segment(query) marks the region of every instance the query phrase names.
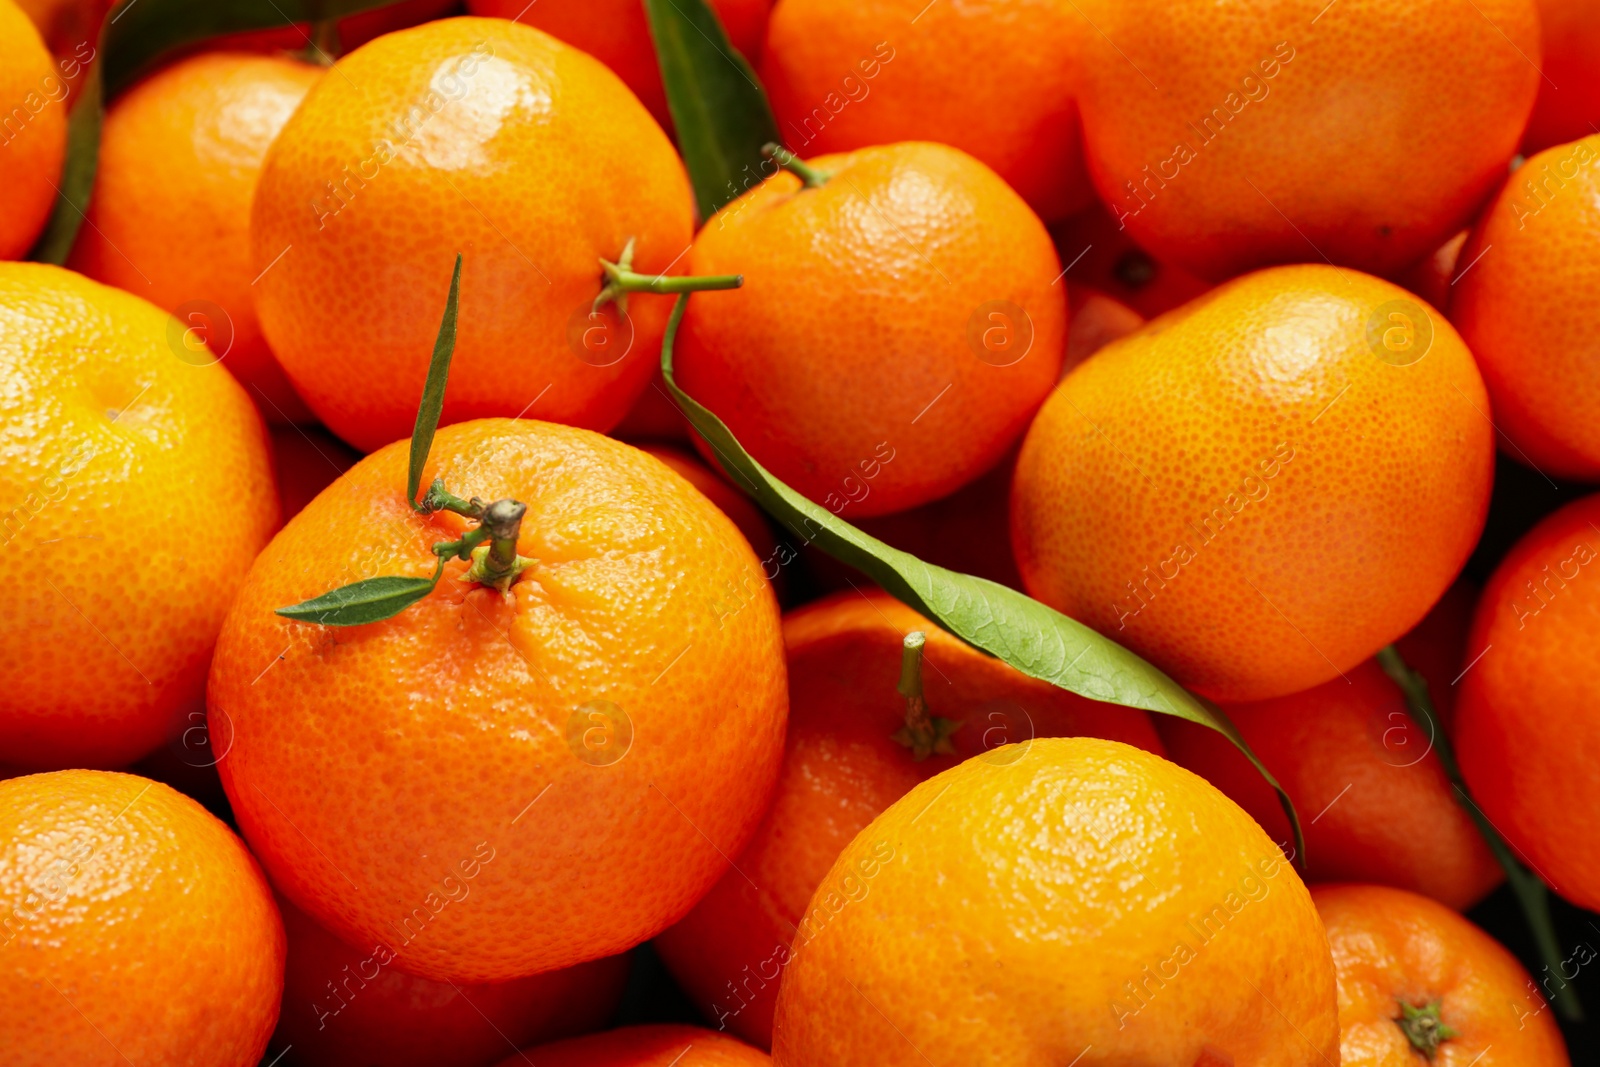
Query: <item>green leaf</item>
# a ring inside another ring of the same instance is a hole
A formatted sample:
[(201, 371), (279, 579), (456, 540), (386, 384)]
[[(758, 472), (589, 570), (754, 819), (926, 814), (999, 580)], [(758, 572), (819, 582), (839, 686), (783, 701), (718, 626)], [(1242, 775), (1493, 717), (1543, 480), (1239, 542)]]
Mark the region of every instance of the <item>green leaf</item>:
[(671, 115), (702, 220), (762, 180), (769, 165), (760, 152), (764, 144), (781, 140), (767, 97), (748, 61), (730, 44), (725, 32), (706, 0), (644, 0)]
[(436, 586), (443, 564), (442, 558), (433, 578), (383, 576), (358, 581), (292, 606), (276, 609), (276, 614), (295, 620), (330, 626), (355, 626), (384, 620), (392, 617), (427, 596)]
[(1305, 849), (1299, 819), (1288, 796), (1218, 707), (1192, 694), (1142, 658), (1086, 626), (1017, 591), (991, 581), (928, 564), (865, 534), (776, 479), (745, 452), (723, 422), (680, 389), (674, 378), (672, 348), (690, 294), (684, 294), (673, 309), (663, 341), (661, 372), (674, 401), (700, 435), (712, 446), (723, 468), (771, 515), (805, 541), (869, 576), (890, 594), (964, 640), (1025, 673), (1091, 699), (1177, 716), (1221, 732), (1247, 757), (1278, 794), (1294, 830), (1296, 858), (1303, 863)]
[[(1458, 803), (1466, 810), (1506, 875), (1521, 908), (1538, 952), (1547, 969), (1563, 972), (1567, 962), (1555, 931), (1547, 887), (1539, 876), (1523, 864), (1471, 796), (1448, 735), (1436, 714), (1426, 678), (1406, 664), (1395, 646), (1389, 644), (1377, 654), (1378, 663), (1404, 695), (1410, 715), (1428, 734), (1430, 745), (1453, 788)], [(1565, 981), (1549, 994), (1560, 1016), (1570, 1022), (1581, 1022), (1585, 1016), (1575, 986)]]
[(94, 183), (104, 104), (176, 51), (214, 36), (280, 27), (294, 23), (311, 23), (397, 3), (402, 0), (204, 0), (124, 0), (105, 18), (92, 60), (76, 94), (69, 120), (68, 152), (54, 209), (44, 232), (29, 257), (37, 262), (64, 263), (83, 221)]
[(455, 344), (462, 255), (458, 252), (447, 297), (446, 307), (441, 322), (411, 437), (407, 489), (407, 499), (414, 509), (421, 510), (417, 502), (417, 493), (440, 416)]

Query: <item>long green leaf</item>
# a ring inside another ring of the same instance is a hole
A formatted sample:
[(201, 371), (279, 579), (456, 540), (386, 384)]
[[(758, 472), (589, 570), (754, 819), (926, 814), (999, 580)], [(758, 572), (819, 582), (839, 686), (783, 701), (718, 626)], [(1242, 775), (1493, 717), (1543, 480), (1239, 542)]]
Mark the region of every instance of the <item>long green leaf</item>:
[(865, 573), (896, 598), (939, 623), (950, 632), (1023, 672), (1089, 698), (1179, 717), (1218, 730), (1242, 751), (1278, 794), (1294, 830), (1296, 858), (1303, 861), (1305, 849), (1299, 820), (1291, 800), (1219, 708), (1193, 695), (1142, 658), (1086, 626), (1017, 591), (991, 581), (928, 564), (867, 535), (780, 482), (745, 452), (723, 422), (677, 387), (673, 369), (673, 343), (690, 295), (685, 293), (676, 304), (664, 336), (661, 369), (672, 398), (696, 430), (712, 446), (722, 466), (773, 517), (823, 552)]
[[(1411, 716), (1428, 734), (1430, 744), (1455, 792), (1457, 801), (1465, 809), (1505, 873), (1522, 910), (1539, 954), (1550, 971), (1563, 972), (1568, 962), (1556, 936), (1547, 887), (1537, 875), (1516, 858), (1510, 846), (1473, 799), (1462, 774), (1450, 740), (1435, 711), (1426, 678), (1406, 664), (1393, 644), (1376, 654), (1380, 666), (1402, 690)], [(1563, 982), (1550, 994), (1558, 1013), (1569, 1022), (1581, 1022), (1585, 1016), (1576, 989), (1570, 982)]]
[(276, 614), (292, 619), (330, 626), (354, 626), (380, 621), (392, 617), (428, 595), (437, 584), (437, 574), (433, 579), (409, 577), (383, 576), (358, 581), (292, 606), (276, 609)]
[(407, 489), (407, 499), (415, 509), (423, 471), (440, 418), (456, 337), (462, 256), (458, 251), (446, 303), (411, 437)]
[(279, 27), (295, 23), (313, 23), (395, 3), (399, 0), (142, 0), (124, 0), (104, 19), (94, 57), (78, 90), (69, 121), (68, 153), (51, 217), (30, 258), (41, 262), (64, 263), (85, 217), (94, 182), (104, 104), (163, 59), (181, 49), (215, 36)]
[(702, 219), (762, 180), (767, 162), (760, 152), (764, 144), (781, 140), (767, 97), (748, 61), (729, 43), (726, 33), (706, 0), (644, 0), (671, 115)]

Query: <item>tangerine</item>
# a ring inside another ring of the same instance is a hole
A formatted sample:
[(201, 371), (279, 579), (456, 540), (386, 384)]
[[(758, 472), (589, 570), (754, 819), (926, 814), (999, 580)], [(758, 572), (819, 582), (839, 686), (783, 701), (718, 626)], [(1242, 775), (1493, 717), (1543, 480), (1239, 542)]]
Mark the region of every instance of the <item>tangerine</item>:
[(1522, 152), (1529, 156), (1550, 147), (1594, 134), (1600, 126), (1600, 10), (1586, 0), (1536, 0), (1540, 15), (1542, 46), (1541, 64), (1544, 76), (1540, 82), (1538, 96), (1523, 139)]
[(285, 57), (209, 51), (177, 62), (138, 84), (109, 107), (103, 123), (98, 170), (87, 217), (68, 264), (93, 279), (132, 292), (173, 313), (186, 328), (187, 358), (198, 361), (218, 360), (238, 378), (270, 422), (304, 422), (310, 417), (263, 338), (254, 307), (249, 242), (250, 205), (263, 160), (271, 144), (304, 96), (323, 74), (323, 69)]
[(1475, 356), (1489, 390), (1497, 427), (1506, 435), (1507, 455), (1552, 477), (1600, 481), (1600, 384), (1592, 370), (1600, 354), (1600, 336), (1594, 328), (1593, 295), (1600, 287), (1600, 133), (1573, 143), (1551, 148), (1527, 160), (1505, 184), (1477, 224), (1459, 259), (1465, 265), (1448, 311)]
[(1493, 470), (1493, 432), (1481, 378), (1465, 345), (1445, 320), (1392, 284), (1327, 265), (1267, 269), (1233, 281), (1106, 346), (1067, 376), (1034, 420), (1020, 453), (1012, 497), (1012, 534), (1020, 571), (1029, 593), (1144, 655), (1181, 683), (1219, 701), (1247, 701), (1283, 696), (1341, 676), (1415, 625), (1455, 578), (1483, 527)]
[[(1022, 753), (1001, 745), (1065, 735), (1104, 737), (1160, 753), (1163, 746), (1144, 711), (1095, 702), (1025, 675), (966, 644), (886, 594), (876, 590), (831, 596), (795, 611), (783, 620), (792, 710), (784, 760), (774, 800), (749, 845), (689, 915), (658, 937), (656, 944), (666, 965), (704, 1014), (736, 1035), (766, 1048), (772, 1041), (772, 1016), (781, 974), (805, 943), (807, 905), (839, 855), (868, 823), (918, 783), (974, 755), (1002, 762)], [(895, 685), (902, 672), (902, 642), (911, 631), (925, 634), (921, 655), (922, 714), (964, 723), (948, 739), (947, 750), (917, 761), (897, 731), (908, 726), (907, 699)]]
[(760, 70), (785, 144), (806, 154), (839, 153), (902, 141), (937, 141), (959, 148), (986, 163), (1045, 219), (1063, 218), (1094, 199), (1085, 170), (1076, 95), (1080, 60), (1070, 7), (1050, 0), (992, 0), (979, 4), (928, 3), (920, 0), (787, 0), (773, 10)]
[(0, 782), (0, 891), (8, 902), (0, 970), (0, 1041), (14, 1067), (207, 1064), (211, 1067), (255, 1067), (264, 1052), (279, 1009), (285, 954), (284, 930), (268, 886), (251, 855), (229, 829), (194, 801), (166, 786), (130, 774), (74, 770), (24, 776)]
[(666, 271), (690, 245), (694, 210), (684, 169), (666, 136), (617, 77), (597, 61), (535, 29), (498, 19), (455, 18), (388, 34), (342, 58), (308, 95), (267, 153), (250, 222), (258, 311), (268, 341), (303, 398), (331, 430), (363, 452), (409, 435), (438, 322), (436, 308), (416, 295), (443, 291), (455, 252), (464, 253), (459, 328), (443, 421), (520, 414), (605, 430), (620, 420), (650, 379), (669, 309), (667, 297), (636, 292), (622, 315), (593, 309), (604, 284), (601, 262), (627, 259), (644, 275)]
[[(1367, 661), (1336, 679), (1300, 693), (1253, 703), (1222, 706), (1251, 748), (1287, 792), (1302, 816), (1306, 851), (1305, 876), (1309, 882), (1358, 881), (1394, 886), (1423, 894), (1460, 911), (1475, 905), (1503, 880), (1502, 871), (1467, 812), (1460, 806), (1426, 730), (1411, 720), (1402, 693), (1375, 661)], [(1207, 779), (1243, 807), (1276, 840), (1290, 840), (1292, 831), (1275, 792), (1242, 754), (1219, 733), (1166, 716), (1159, 729), (1173, 760)], [(1432, 691), (1448, 682), (1429, 677)]]
[(1216, 280), (1269, 264), (1324, 260), (1384, 274), (1413, 263), (1465, 225), (1507, 171), (1538, 91), (1539, 17), (1533, 0), (1409, 0), (1399, 5), (1378, 0), (1272, 0), (1221, 18), (1210, 0), (1091, 0), (1079, 6), (1086, 23), (1081, 102), (1089, 170), (1100, 196), (1139, 243), (1161, 258)]
[(864, 828), (837, 859), (807, 907), (808, 938), (789, 963), (777, 998), (773, 1061), (781, 1067), (890, 1067), (937, 1062), (978, 1065), (1243, 1063), (1263, 1067), (1317, 1067), (1338, 1061), (1338, 1030), (1334, 971), (1324, 932), (1309, 895), (1280, 850), (1244, 812), (1203, 780), (1157, 756), (1118, 742), (1087, 738), (1042, 738), (966, 761), (917, 785)]
[(1395, 888), (1364, 885), (1313, 886), (1310, 893), (1326, 928), (1338, 980), (1341, 1067), (1407, 1067), (1424, 1061), (1444, 1067), (1567, 1067), (1568, 1061), (1560, 1032), (1525, 970), (1507, 950), (1461, 915), (1429, 898)]
[(1054, 248), (1038, 217), (988, 168), (956, 148), (908, 142), (797, 163), (809, 178), (782, 171), (722, 209), (698, 234), (688, 257), (691, 274), (741, 273), (745, 283), (737, 293), (707, 293), (692, 301), (684, 316), (674, 361), (677, 380), (688, 394), (721, 416), (751, 456), (796, 490), (849, 519), (891, 513), (946, 496), (1000, 461), (1057, 380), (1064, 352), (1067, 307)]
[[(400, 441), (361, 460), (279, 531), (247, 576), (218, 642), (209, 689), (210, 712), (232, 722), (234, 747), (219, 769), (242, 831), (284, 895), (342, 941), (387, 947), (400, 970), (437, 981), (492, 983), (558, 969), (624, 951), (678, 920), (717, 879), (754, 830), (780, 765), (787, 703), (777, 606), (753, 553), (733, 522), (659, 460), (592, 432), (547, 423), (493, 418), (439, 429), (423, 481), (439, 478), (466, 497), (514, 496), (528, 507), (515, 548), (530, 563), (503, 592), (462, 579), (464, 563), (452, 561), (433, 592), (391, 619), (341, 629), (291, 620), (273, 612), (361, 578), (433, 572), (433, 544), (461, 536), (467, 520), (449, 511), (417, 514), (404, 497), (408, 444)], [(729, 586), (744, 597), (731, 609)]]
[(44, 229), (55, 202), (66, 151), (67, 131), (66, 88), (36, 26), (13, 0), (0, 0), (0, 98), (9, 107), (0, 135), (0, 183), (6, 190), (4, 209), (0, 209), (0, 260), (16, 260), (28, 252)]
[(264, 427), (255, 408), (227, 371), (183, 359), (175, 320), (146, 301), (57, 267), (28, 263), (0, 263), (0, 419), (13, 443), (0, 463), (0, 499), (7, 503), (0, 577), (10, 591), (0, 615), (0, 641), (10, 652), (0, 664), (0, 762), (36, 768), (127, 765), (153, 749), (202, 707), (207, 666), (229, 602), (277, 522), (277, 501)]
[(1600, 809), (1600, 782), (1591, 771), (1600, 756), (1600, 731), (1592, 711), (1600, 697), (1600, 532), (1600, 496), (1590, 495), (1569, 504), (1540, 522), (1511, 549), (1490, 578), (1477, 607), (1468, 648), (1482, 651), (1463, 676), (1452, 723), (1461, 770), (1482, 810), (1520, 856), (1555, 892), (1588, 909), (1600, 908), (1600, 844), (1591, 830), (1593, 812)]

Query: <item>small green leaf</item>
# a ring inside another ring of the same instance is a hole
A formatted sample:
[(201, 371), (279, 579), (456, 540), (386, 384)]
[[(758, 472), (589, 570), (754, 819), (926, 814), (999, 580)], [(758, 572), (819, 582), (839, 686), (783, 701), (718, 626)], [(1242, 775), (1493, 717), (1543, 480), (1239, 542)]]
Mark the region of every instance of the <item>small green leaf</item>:
[(416, 510), (424, 510), (417, 504), (417, 493), (440, 416), (455, 344), (462, 256), (458, 252), (443, 315), (411, 438), (407, 490), (407, 499)]
[(402, 0), (205, 0), (122, 0), (104, 20), (92, 58), (86, 61), (87, 72), (74, 95), (69, 123), (68, 151), (52, 216), (29, 258), (41, 262), (64, 264), (84, 219), (94, 184), (104, 103), (119, 94), (166, 57), (190, 45), (220, 35), (275, 28), (295, 23), (311, 23), (397, 3)]
[(1027, 674), (1092, 699), (1176, 716), (1220, 731), (1247, 757), (1278, 794), (1294, 830), (1296, 858), (1302, 862), (1305, 850), (1299, 819), (1288, 796), (1218, 707), (1192, 694), (1142, 658), (1086, 626), (1021, 593), (997, 583), (928, 564), (863, 533), (776, 479), (745, 452), (723, 422), (677, 387), (674, 377), (672, 347), (690, 294), (684, 294), (673, 309), (663, 341), (661, 370), (673, 400), (703, 439), (713, 447), (722, 467), (771, 515), (806, 542), (868, 575), (889, 593), (964, 640)]
[(709, 219), (715, 211), (761, 181), (770, 165), (760, 152), (764, 144), (780, 140), (777, 124), (764, 91), (748, 62), (729, 42), (726, 33), (706, 0), (644, 0), (671, 115), (702, 219)]
[(276, 614), (295, 620), (330, 626), (355, 626), (384, 620), (392, 617), (427, 596), (436, 586), (443, 564), (442, 559), (433, 578), (383, 576), (358, 581), (292, 606), (276, 609)]

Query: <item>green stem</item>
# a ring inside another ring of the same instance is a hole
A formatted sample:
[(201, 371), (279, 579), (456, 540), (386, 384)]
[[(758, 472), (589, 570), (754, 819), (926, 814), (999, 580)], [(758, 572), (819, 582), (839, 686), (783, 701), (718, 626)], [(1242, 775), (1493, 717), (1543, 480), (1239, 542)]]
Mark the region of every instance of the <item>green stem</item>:
[(470, 500), (464, 500), (449, 492), (445, 487), (441, 479), (436, 478), (430, 486), (417, 506), (417, 510), (426, 513), (444, 510), (477, 520), (482, 517), (484, 507), (481, 500), (475, 497)]
[(897, 689), (906, 700), (905, 724), (891, 736), (898, 743), (911, 749), (914, 760), (920, 762), (933, 753), (955, 754), (950, 737), (963, 724), (948, 719), (930, 716), (925, 699), (922, 676), (922, 665), (926, 636), (923, 631), (912, 631), (904, 637), (902, 649), (901, 675)]
[(534, 562), (517, 554), (517, 545), (521, 522), (526, 512), (526, 505), (513, 499), (503, 498), (483, 507), (482, 524), (473, 532), (479, 534), (479, 542), (486, 538), (491, 542), (487, 545), (479, 545), (470, 552), (473, 562), (464, 579), (494, 587), (503, 593), (522, 571)]
[(635, 292), (646, 292), (660, 294), (677, 294), (710, 290), (726, 290), (741, 287), (743, 280), (742, 275), (690, 276), (647, 275), (631, 270), (636, 240), (630, 236), (617, 262), (599, 260), (606, 282), (592, 305), (592, 310), (597, 311), (608, 302), (615, 302), (620, 312), (626, 315), (626, 295)]
[(1419, 1008), (1400, 1000), (1401, 1015), (1394, 1020), (1406, 1036), (1412, 1047), (1423, 1054), (1431, 1062), (1435, 1057), (1441, 1043), (1459, 1035), (1457, 1031), (1443, 1022), (1440, 1015), (1441, 1004), (1438, 1000)]
[[(1509, 883), (1520, 904), (1540, 957), (1548, 970), (1559, 976), (1564, 960), (1554, 928), (1547, 886), (1516, 858), (1511, 848), (1472, 798), (1450, 743), (1435, 712), (1425, 679), (1405, 663), (1394, 646), (1390, 645), (1379, 651), (1377, 660), (1386, 673), (1403, 691), (1411, 716), (1427, 730), (1440, 763), (1455, 791), (1457, 800), (1470, 816), (1506, 874)], [(1580, 1021), (1585, 1017), (1577, 993), (1570, 983), (1564, 982), (1549, 994), (1558, 1014), (1571, 1023)]]
[(807, 164), (787, 149), (775, 143), (766, 143), (761, 150), (763, 155), (777, 163), (779, 167), (792, 173), (801, 179), (805, 188), (820, 188), (833, 176), (829, 173), (822, 171)]

